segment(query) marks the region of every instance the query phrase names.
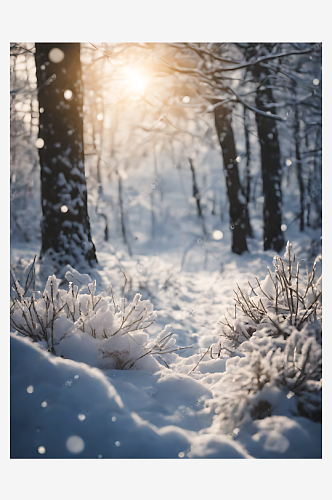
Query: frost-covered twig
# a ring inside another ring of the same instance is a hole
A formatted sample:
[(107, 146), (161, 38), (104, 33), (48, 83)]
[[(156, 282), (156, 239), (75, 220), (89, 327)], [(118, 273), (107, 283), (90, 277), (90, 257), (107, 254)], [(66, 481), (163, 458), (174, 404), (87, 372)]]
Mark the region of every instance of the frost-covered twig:
[[(149, 300), (141, 301), (141, 294), (136, 294), (132, 302), (121, 310), (115, 302), (112, 287), (111, 292), (112, 297), (105, 296), (103, 292), (96, 296), (96, 280), (91, 284), (89, 276), (80, 274), (73, 269), (65, 274), (69, 284), (68, 291), (59, 288), (60, 281), (54, 275), (48, 278), (43, 294), (37, 299), (34, 292), (29, 299), (24, 297), (27, 290), (23, 290), (13, 272), (12, 274), (14, 298), (11, 304), (11, 327), (22, 335), (30, 337), (34, 341), (44, 341), (48, 349), (55, 353), (55, 347), (59, 346), (61, 351), (64, 342), (68, 336), (79, 333), (88, 334), (99, 342), (103, 366), (109, 359), (109, 364), (120, 369), (130, 369), (140, 360), (149, 355), (156, 355), (159, 359), (162, 355), (173, 353), (187, 347), (174, 347), (175, 341), (171, 340), (172, 333), (165, 330), (157, 337), (156, 341), (151, 343), (147, 347), (148, 334), (144, 332), (154, 323), (156, 316), (153, 312), (153, 306)], [(32, 282), (31, 266), (25, 283), (30, 286)], [(72, 279), (80, 284), (80, 288), (72, 283)]]

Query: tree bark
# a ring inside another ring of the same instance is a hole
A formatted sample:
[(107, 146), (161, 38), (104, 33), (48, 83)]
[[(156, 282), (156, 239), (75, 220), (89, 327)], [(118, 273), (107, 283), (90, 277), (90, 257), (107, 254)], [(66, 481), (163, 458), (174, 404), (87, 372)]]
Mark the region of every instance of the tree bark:
[(232, 251), (240, 255), (247, 250), (246, 233), (246, 224), (247, 212), (245, 203), (241, 202), (240, 197), (242, 193), (236, 157), (235, 141), (231, 124), (231, 110), (224, 106), (220, 106), (214, 109), (215, 119), (215, 123), (218, 137), (222, 151), (227, 191), (229, 202), (229, 210), (232, 233)]
[(247, 234), (251, 239), (253, 236), (253, 232), (250, 221), (249, 212), (249, 206), (251, 191), (250, 192), (251, 186), (250, 159), (251, 158), (250, 149), (249, 131), (248, 126), (248, 111), (245, 105), (243, 110), (244, 114), (244, 129), (245, 133), (246, 155), (246, 188), (244, 193), (243, 193), (246, 199), (246, 228)]
[(302, 164), (300, 150), (300, 123), (298, 113), (297, 105), (295, 103), (295, 139), (296, 161), (296, 169), (299, 186), (300, 192), (300, 231), (304, 231), (304, 206), (305, 208), (304, 201), (305, 189), (304, 185), (302, 169)]
[[(271, 118), (256, 113), (256, 120), (258, 136), (260, 141), (261, 153), (262, 178), (263, 182), (264, 205), (263, 209), (264, 213), (264, 250), (273, 249), (280, 252), (284, 246), (284, 238), (281, 230), (282, 216), (281, 208), (282, 206), (282, 193), (281, 189), (282, 171), (280, 163), (280, 154), (278, 134), (276, 122)], [(270, 105), (274, 103), (271, 89), (266, 86), (257, 91), (256, 100), (256, 107), (263, 111), (269, 111), (273, 114), (276, 114), (276, 108)], [(259, 72), (259, 68), (255, 71)], [(268, 71), (264, 68), (265, 72)]]
[[(83, 131), (83, 94), (79, 43), (37, 43), (35, 56), (39, 105), (39, 138), (43, 139), (44, 145), (39, 150), (41, 171), (42, 231), (42, 239), (41, 258), (47, 251), (60, 266), (68, 264), (75, 266), (87, 261), (91, 264), (97, 261), (95, 247), (92, 241), (87, 206), (87, 193), (84, 164)], [(60, 55), (58, 63), (53, 55)], [(72, 91), (72, 96), (66, 94), (66, 90)], [(58, 51), (49, 52), (53, 49), (60, 49), (62, 53)]]
[(192, 174), (193, 188), (193, 197), (195, 198), (197, 207), (197, 212), (200, 217), (204, 217), (203, 216), (200, 203), (200, 194), (197, 186), (196, 179), (195, 170), (193, 164), (193, 162), (191, 158), (188, 158)]

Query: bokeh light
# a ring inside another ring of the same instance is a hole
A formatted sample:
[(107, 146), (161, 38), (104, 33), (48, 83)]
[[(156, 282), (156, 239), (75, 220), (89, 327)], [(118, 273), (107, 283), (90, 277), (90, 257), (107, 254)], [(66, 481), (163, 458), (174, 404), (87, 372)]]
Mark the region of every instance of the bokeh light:
[(215, 230), (213, 233), (213, 238), (216, 240), (221, 240), (223, 237), (223, 232), (219, 230)]
[(85, 444), (83, 439), (79, 436), (74, 435), (74, 436), (69, 437), (66, 442), (66, 446), (68, 450), (72, 453), (79, 453), (83, 451), (85, 447)]
[(48, 56), (49, 60), (53, 63), (59, 63), (64, 60), (65, 55), (63, 51), (61, 49), (57, 48), (52, 48), (49, 53)]
[(64, 98), (68, 101), (72, 100), (73, 96), (73, 92), (69, 89), (66, 89), (64, 92)]

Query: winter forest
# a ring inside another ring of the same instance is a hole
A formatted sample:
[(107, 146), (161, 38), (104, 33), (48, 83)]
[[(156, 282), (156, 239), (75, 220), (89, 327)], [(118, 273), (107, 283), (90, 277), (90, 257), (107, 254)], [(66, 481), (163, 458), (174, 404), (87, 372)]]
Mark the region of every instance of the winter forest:
[(322, 44), (314, 42), (288, 43), (145, 42), (10, 43), (10, 458), (169, 459), (213, 458), (280, 459), (322, 458)]

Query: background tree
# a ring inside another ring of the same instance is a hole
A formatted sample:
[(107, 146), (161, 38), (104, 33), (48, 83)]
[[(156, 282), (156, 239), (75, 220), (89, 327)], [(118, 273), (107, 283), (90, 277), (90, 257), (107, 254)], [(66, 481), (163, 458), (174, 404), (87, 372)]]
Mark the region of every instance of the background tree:
[[(178, 77), (185, 75), (196, 79), (195, 88), (202, 98), (214, 103), (205, 111), (213, 111), (216, 106), (228, 106), (230, 102), (240, 103), (255, 114), (256, 129), (253, 135), (257, 135), (260, 143), (263, 199), (264, 237), (264, 250), (272, 248), (279, 251), (283, 248), (282, 213), (282, 177), (283, 171), (282, 154), (280, 147), (278, 123), (286, 122), (287, 138), (293, 131), (289, 114), (282, 116), (285, 107), (283, 102), (276, 102), (273, 93), (276, 89), (275, 80), (280, 81), (280, 74), (283, 74), (283, 61), (290, 60), (292, 64), (302, 58), (308, 63), (312, 58), (312, 53), (320, 53), (320, 44), (202, 44), (186, 43), (184, 44), (169, 44), (178, 49), (183, 57), (175, 57), (171, 63), (161, 59), (161, 66)], [(298, 153), (293, 162), (297, 165), (297, 179), (299, 183), (301, 214), (304, 206), (303, 192), (304, 188), (301, 164)], [(246, 190), (240, 183), (242, 193), (249, 204), (250, 178), (249, 162), (247, 162), (246, 181)], [(250, 235), (250, 223), (247, 205), (240, 226)], [(313, 64), (307, 70), (311, 76), (314, 68)], [(236, 105), (233, 105), (232, 116), (236, 116)], [(251, 151), (246, 137), (247, 152)], [(238, 206), (240, 201), (238, 198), (234, 203)], [(243, 124), (247, 131), (246, 118)]]
[(231, 227), (233, 231), (232, 244), (232, 250), (234, 253), (241, 254), (247, 249), (246, 236), (246, 219), (248, 220), (245, 203), (241, 202), (241, 186), (236, 159), (237, 157), (233, 132), (231, 124), (231, 110), (224, 106), (219, 106), (214, 110), (215, 116), (216, 129), (222, 150), (225, 176), (229, 203), (229, 208)]
[(82, 260), (91, 264), (97, 261), (94, 245), (92, 241), (87, 206), (87, 193), (84, 166), (83, 127), (83, 95), (79, 43), (36, 43), (36, 51), (35, 55), (39, 106), (39, 154), (41, 171), (42, 231), (42, 241), (41, 256), (49, 253), (60, 266), (68, 264), (79, 266)]
[[(135, 230), (135, 187), (131, 186), (130, 178), (140, 169), (147, 177), (146, 182), (152, 184), (155, 177), (167, 172), (169, 161), (174, 165), (183, 197), (183, 208), (175, 209), (162, 197), (163, 184), (158, 183), (158, 193), (151, 191), (148, 197), (148, 215), (144, 217), (151, 229), (151, 242), (158, 238), (166, 217), (183, 216), (196, 219), (194, 242), (202, 236), (201, 225), (206, 242), (217, 228), (233, 238), (235, 229), (246, 229), (244, 249), (251, 229), (249, 210), (256, 237), (264, 227), (264, 192), (259, 137), (256, 115), (268, 120), (278, 133), (280, 178), (288, 210), (282, 216), (283, 232), (293, 218), (305, 209), (307, 223), (319, 224), (321, 125), (319, 96), (321, 87), (312, 81), (320, 81), (320, 44), (252, 44), (253, 54), (247, 54), (249, 44), (217, 43), (126, 44), (82, 44), (80, 52), (84, 87), (84, 149), (89, 205), (95, 231), (100, 232), (98, 221), (104, 220), (104, 239), (112, 243), (115, 232), (121, 234), (126, 248), (137, 249)], [(29, 58), (33, 60), (34, 44), (12, 44), (11, 78), (13, 93), (11, 140), (12, 167), (11, 186), (15, 193), (23, 176), (39, 190), (38, 168), (29, 181), (29, 176), (36, 161), (35, 136), (39, 110), (35, 92), (29, 96), (29, 89), (35, 89)], [(27, 216), (22, 197), (12, 199), (13, 228), (21, 227), (25, 239), (29, 238)], [(233, 151), (230, 157), (222, 134), (222, 148), (215, 118), (219, 107), (227, 109), (227, 122), (223, 125), (233, 137)], [(22, 137), (30, 143), (32, 157), (27, 168), (16, 161), (17, 146), (21, 148)], [(219, 173), (217, 166), (224, 158), (224, 152), (232, 161), (232, 180)], [(264, 86), (272, 93), (272, 101), (258, 108), (257, 93), (265, 91)], [(230, 213), (234, 206), (242, 207), (235, 221)], [(232, 201), (228, 194), (236, 178), (240, 189), (232, 189)], [(260, 69), (259, 81), (252, 75), (256, 67)], [(289, 199), (290, 182), (295, 188), (295, 194)], [(223, 227), (229, 212), (229, 230)], [(63, 98), (65, 106), (74, 102)], [(316, 91), (316, 95), (308, 94), (309, 88)], [(55, 82), (47, 81), (49, 90)], [(21, 189), (25, 197), (29, 190)], [(140, 214), (146, 210), (140, 204)]]
[[(263, 206), (264, 228), (264, 249), (267, 250), (271, 248), (279, 252), (284, 248), (284, 238), (281, 230), (282, 218), (282, 189), (281, 185), (282, 175), (278, 130), (275, 117), (277, 114), (272, 89), (271, 72), (265, 67), (263, 67), (259, 64), (255, 64), (250, 69), (257, 87), (255, 100), (256, 108), (266, 114), (256, 113), (256, 121), (261, 153), (261, 165), (263, 185), (264, 204)], [(270, 55), (273, 51), (277, 52), (279, 48), (277, 44), (266, 44), (262, 46), (248, 47), (247, 54), (248, 59), (252, 58), (257, 60), (260, 57)], [(274, 117), (269, 117), (268, 114), (272, 114)]]

